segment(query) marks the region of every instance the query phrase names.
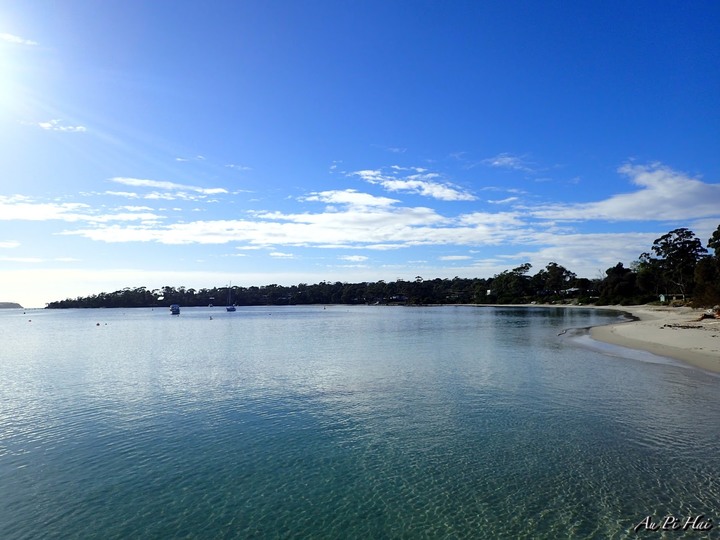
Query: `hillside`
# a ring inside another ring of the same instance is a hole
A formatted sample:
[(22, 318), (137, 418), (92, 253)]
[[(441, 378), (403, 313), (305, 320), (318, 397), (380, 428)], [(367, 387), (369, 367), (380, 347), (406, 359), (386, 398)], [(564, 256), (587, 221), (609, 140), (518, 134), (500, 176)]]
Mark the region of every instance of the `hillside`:
[(23, 308), (20, 304), (11, 302), (0, 302), (0, 309), (15, 308), (23, 309)]

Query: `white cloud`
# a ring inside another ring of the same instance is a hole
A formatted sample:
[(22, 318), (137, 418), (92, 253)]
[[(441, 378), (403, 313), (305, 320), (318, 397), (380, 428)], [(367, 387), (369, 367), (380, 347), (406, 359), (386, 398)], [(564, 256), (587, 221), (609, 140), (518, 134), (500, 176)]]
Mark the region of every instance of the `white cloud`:
[(587, 203), (558, 204), (526, 209), (537, 218), (556, 220), (582, 220), (636, 221), (643, 220), (659, 221), (664, 220), (687, 220), (711, 217), (720, 217), (720, 183), (706, 183), (657, 163), (648, 166), (626, 165), (619, 168), (618, 172), (628, 176), (632, 184), (639, 187), (637, 191), (612, 196), (605, 200)]
[(0, 195), (0, 220), (11, 221), (37, 221), (60, 220), (71, 222), (84, 220), (87, 216), (87, 213), (90, 209), (89, 205), (81, 203), (37, 203), (33, 201), (28, 197), (18, 195), (14, 196), (4, 196)]
[[(397, 165), (393, 165), (389, 167), (394, 170), (401, 171), (413, 171), (417, 173), (423, 173), (427, 172), (427, 168), (417, 167), (404, 167)], [(435, 176), (440, 176), (436, 174)]]
[[(476, 200), (475, 196), (449, 183), (438, 181), (440, 174), (429, 172), (421, 168), (404, 168), (396, 166), (392, 166), (393, 173), (389, 174), (385, 173), (381, 170), (361, 170), (350, 173), (350, 176), (356, 176), (371, 184), (379, 185), (390, 192), (406, 192), (445, 201), (467, 201)], [(396, 176), (399, 172), (411, 170), (415, 173), (403, 176)]]
[(370, 183), (381, 183), (384, 177), (380, 170), (375, 170), (367, 169), (365, 170), (361, 170), (350, 173), (351, 176), (358, 176), (363, 180)]
[(13, 44), (32, 46), (38, 45), (38, 43), (32, 40), (26, 39), (19, 36), (7, 33), (0, 33), (0, 40)]
[(93, 216), (94, 215), (85, 216), (84, 221), (95, 223), (105, 223), (113, 221), (140, 221), (149, 224), (159, 223), (163, 217), (149, 212), (136, 213), (130, 212), (124, 212), (122, 213), (108, 214)]
[(703, 245), (707, 245), (707, 242), (720, 225), (720, 215), (713, 218), (699, 219), (692, 222), (689, 227), (701, 241)]
[(164, 191), (154, 191), (143, 194), (128, 192), (107, 191), (106, 194), (113, 195), (122, 196), (130, 198), (142, 198), (148, 200), (186, 200), (190, 201), (203, 200), (208, 201), (207, 197), (213, 195), (229, 194), (228, 190), (221, 188), (207, 188), (191, 185), (179, 184), (174, 182), (122, 177), (112, 177), (110, 181), (124, 185), (141, 188), (154, 188)]
[(123, 206), (122, 209), (132, 212), (136, 212), (153, 211), (153, 208), (152, 208), (145, 206)]
[[(498, 208), (505, 211), (480, 211), (448, 215), (435, 208), (405, 205), (398, 199), (377, 196), (352, 189), (317, 191), (300, 198), (303, 211), (250, 211), (240, 219), (186, 219), (192, 214), (186, 209), (176, 208), (179, 221), (172, 222), (171, 217), (159, 215), (148, 206), (128, 205), (107, 211), (79, 203), (37, 202), (22, 196), (0, 196), (0, 220), (59, 220), (68, 223), (60, 234), (78, 236), (106, 243), (153, 243), (173, 245), (214, 245), (231, 244), (238, 250), (265, 249), (276, 259), (290, 259), (297, 248), (388, 251), (427, 246), (462, 246), (470, 256), (435, 254), (437, 267), (431, 270), (442, 276), (443, 268), (439, 261), (447, 262), (446, 271), (475, 273), (502, 266), (499, 271), (526, 261), (541, 267), (554, 260), (580, 275), (591, 277), (620, 261), (628, 264), (651, 246), (653, 241), (665, 232), (665, 224), (670, 221), (703, 223), (703, 242), (720, 222), (717, 185), (690, 178), (659, 165), (645, 167), (624, 166), (619, 170), (630, 177), (636, 187), (635, 192), (594, 203), (555, 205), (521, 209), (516, 206)], [(645, 219), (659, 222), (658, 233), (579, 233), (580, 225), (566, 223), (571, 219), (578, 221), (604, 219), (640, 212), (650, 201), (657, 207), (681, 187), (686, 187), (687, 193), (675, 196), (684, 212), (683, 220), (667, 212), (656, 212)], [(153, 190), (159, 196), (167, 192), (173, 199), (174, 191), (200, 195), (206, 188), (152, 180), (124, 178), (117, 183)], [(360, 266), (369, 259), (363, 255), (337, 255), (339, 260)], [(703, 204), (713, 213), (710, 217), (691, 216), (704, 213)], [(621, 211), (611, 212), (618, 200), (624, 203)], [(514, 202), (514, 197), (507, 197), (504, 204)], [(502, 255), (497, 254), (493, 247), (500, 247)], [(5, 241), (0, 247), (14, 247)], [(366, 176), (374, 176), (376, 172), (366, 171)], [(374, 268), (380, 273), (382, 262)], [(411, 174), (426, 174), (413, 169)]]
[(239, 165), (237, 164), (227, 164), (226, 167), (229, 168), (240, 171), (248, 171), (252, 170), (252, 168), (248, 166)]
[(149, 192), (141, 197), (148, 200), (163, 200), (172, 201), (180, 199), (194, 201), (201, 197), (188, 194), (184, 192), (171, 193), (167, 192)]
[(47, 121), (43, 122), (39, 122), (37, 125), (41, 128), (48, 131), (65, 132), (86, 132), (87, 128), (81, 125), (73, 126), (63, 125), (62, 120), (58, 119), (54, 119)]
[(523, 221), (514, 213), (471, 213), (452, 218), (442, 216), (433, 209), (421, 207), (396, 207), (385, 201), (355, 192), (321, 192), (305, 199), (314, 201), (340, 203), (342, 207), (333, 207), (317, 213), (254, 212), (250, 219), (195, 221), (165, 225), (101, 226), (76, 230), (67, 230), (62, 234), (77, 235), (104, 242), (157, 242), (167, 244), (221, 244), (233, 242), (254, 246), (281, 246), (331, 248), (352, 248), (363, 247), (376, 250), (386, 250), (412, 246), (435, 245), (501, 245), (527, 233)]
[(223, 188), (205, 188), (196, 186), (180, 184), (172, 182), (122, 177), (114, 177), (110, 179), (113, 182), (135, 187), (147, 187), (168, 190), (191, 191), (201, 193), (206, 195), (219, 194), (228, 194), (227, 190)]
[(453, 261), (470, 260), (473, 258), (469, 256), (454, 255), (456, 256), (443, 256), (439, 257), (439, 260), (444, 261)]
[(403, 180), (387, 180), (382, 183), (383, 187), (392, 192), (409, 192), (418, 194), (424, 196), (447, 201), (468, 201), (475, 200), (476, 197), (468, 193), (460, 191), (457, 189), (448, 185), (417, 178), (418, 174)]
[(493, 186), (486, 186), (479, 189), (482, 191), (487, 191), (502, 192), (515, 194), (522, 195), (528, 193), (524, 190), (513, 188), (508, 188)]
[(529, 172), (533, 171), (532, 167), (522, 158), (508, 153), (501, 153), (496, 156), (482, 160), (484, 165), (496, 168), (501, 168)]
[(68, 222), (106, 223), (112, 221), (133, 221), (156, 222), (163, 217), (147, 212), (138, 213), (132, 212), (124, 212), (99, 214), (89, 205), (82, 203), (57, 203), (53, 202), (47, 203), (34, 201), (28, 197), (18, 195), (12, 196), (0, 196), (0, 220), (13, 221), (47, 221), (58, 220)]
[(522, 250), (512, 257), (521, 262), (529, 261), (537, 271), (551, 261), (557, 262), (582, 277), (604, 277), (604, 271), (621, 261), (627, 268), (641, 253), (647, 251), (652, 244), (664, 232), (644, 233), (622, 232), (624, 233), (607, 233), (563, 234), (537, 233), (530, 244), (539, 245), (538, 250)]
[(366, 193), (362, 193), (351, 189), (346, 190), (333, 190), (311, 193), (310, 195), (300, 198), (301, 201), (316, 202), (323, 202), (329, 204), (341, 204), (350, 205), (356, 207), (388, 207), (400, 201), (393, 199), (374, 196)]
[(105, 194), (114, 196), (118, 196), (130, 198), (140, 198), (140, 195), (136, 193), (132, 192), (110, 191), (106, 191)]
[(0, 248), (5, 249), (10, 249), (18, 247), (21, 245), (20, 242), (14, 241), (0, 241)]
[(486, 202), (493, 204), (507, 204), (518, 200), (518, 197), (508, 197), (508, 198), (497, 200), (489, 200)]
[(347, 256), (342, 256), (338, 258), (341, 260), (352, 262), (363, 262), (368, 260), (368, 256), (356, 255), (345, 255)]

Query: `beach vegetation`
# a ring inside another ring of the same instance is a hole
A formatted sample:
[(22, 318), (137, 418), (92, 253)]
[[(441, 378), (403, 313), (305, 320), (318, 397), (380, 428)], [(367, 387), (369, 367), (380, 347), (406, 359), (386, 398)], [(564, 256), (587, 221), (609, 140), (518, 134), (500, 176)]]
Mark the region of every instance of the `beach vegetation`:
[(695, 283), (695, 269), (700, 260), (707, 256), (707, 250), (693, 232), (686, 228), (681, 228), (670, 231), (656, 240), (651, 248), (656, 257), (652, 260), (659, 270), (659, 275), (668, 293), (681, 295), (684, 299), (692, 293)]
[(713, 232), (711, 237), (708, 241), (708, 248), (714, 251), (714, 258), (720, 259), (720, 225), (718, 225), (717, 229)]
[(606, 305), (615, 304), (626, 305), (639, 303), (638, 296), (642, 295), (637, 283), (637, 273), (630, 268), (626, 268), (622, 262), (618, 262), (617, 265), (606, 270), (606, 278), (602, 280), (599, 286), (600, 295), (596, 303), (599, 305)]
[(713, 251), (711, 255), (700, 260), (696, 266), (694, 275), (695, 283), (695, 287), (693, 303), (698, 306), (711, 306), (720, 305), (720, 224), (708, 241), (708, 248)]

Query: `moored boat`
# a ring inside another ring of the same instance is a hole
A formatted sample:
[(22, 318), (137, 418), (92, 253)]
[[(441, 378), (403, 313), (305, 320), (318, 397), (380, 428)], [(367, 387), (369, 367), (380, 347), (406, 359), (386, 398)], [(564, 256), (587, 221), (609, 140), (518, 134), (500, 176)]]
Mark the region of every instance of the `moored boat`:
[(232, 291), (231, 282), (228, 287), (228, 295), (227, 300), (226, 311), (230, 312), (234, 312), (236, 311), (236, 307), (234, 303), (232, 301)]

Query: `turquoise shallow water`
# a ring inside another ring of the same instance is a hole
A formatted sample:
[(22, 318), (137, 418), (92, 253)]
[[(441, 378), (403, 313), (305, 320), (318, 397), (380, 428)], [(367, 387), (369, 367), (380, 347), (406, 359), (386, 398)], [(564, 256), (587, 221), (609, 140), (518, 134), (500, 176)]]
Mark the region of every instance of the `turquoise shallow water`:
[(667, 532), (664, 537), (717, 538), (720, 520), (720, 377), (670, 363), (653, 363), (589, 348), (560, 331), (615, 321), (617, 314), (565, 309), (444, 307), (430, 308), (312, 306), (306, 307), (217, 309), (188, 307), (175, 317), (163, 309), (0, 312), (0, 538), (637, 538), (633, 527), (649, 514), (657, 521), (669, 514), (681, 518), (703, 514), (716, 524), (709, 533)]

